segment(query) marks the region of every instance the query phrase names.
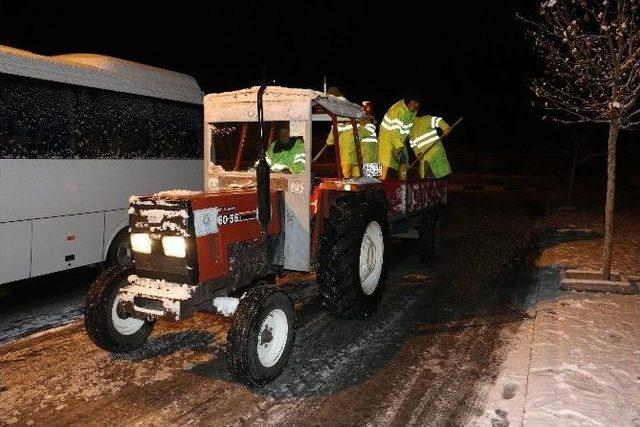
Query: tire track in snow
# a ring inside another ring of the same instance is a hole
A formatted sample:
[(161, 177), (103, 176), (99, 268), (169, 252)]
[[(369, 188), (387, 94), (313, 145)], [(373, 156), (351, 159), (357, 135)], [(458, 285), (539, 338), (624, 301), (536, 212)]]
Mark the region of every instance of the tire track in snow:
[[(408, 404), (408, 400), (411, 394), (416, 392), (416, 383), (424, 379), (423, 374), (427, 371), (437, 370), (441, 369), (438, 363), (434, 367), (428, 363), (434, 359), (439, 360), (443, 359), (443, 355), (450, 354), (457, 355), (462, 348), (468, 345), (467, 341), (461, 339), (457, 340), (453, 347), (447, 347), (448, 341), (440, 336), (435, 336), (436, 342), (432, 343), (426, 354), (418, 357), (418, 359), (407, 368), (403, 375), (396, 378), (388, 389), (388, 395), (393, 395), (393, 399), (381, 399), (384, 401), (392, 401), (391, 405), (384, 405), (379, 406), (380, 410), (373, 417), (368, 419), (365, 424), (373, 426), (386, 425), (392, 425), (403, 406)], [(444, 375), (436, 372), (437, 377), (439, 381), (429, 384), (438, 387), (440, 383), (447, 379)]]
[[(216, 423), (220, 422), (219, 416), (230, 411), (240, 411), (235, 420), (226, 424), (243, 424), (252, 418), (260, 417), (260, 413), (266, 411), (275, 404), (276, 399), (270, 396), (255, 395), (260, 399), (256, 405), (251, 405), (247, 407), (239, 406), (238, 401), (246, 404), (251, 397), (251, 391), (242, 385), (234, 383), (230, 377), (229, 382), (225, 382), (216, 390), (214, 399), (207, 398), (203, 401), (198, 402), (198, 396), (191, 396), (193, 387), (191, 383), (180, 385), (180, 389), (185, 398), (173, 403), (147, 418), (141, 424), (160, 424), (168, 422), (177, 425), (189, 424), (193, 420), (217, 419)], [(306, 345), (306, 341), (315, 336), (323, 329), (331, 318), (325, 311), (319, 311), (304, 321), (296, 331), (296, 346)], [(219, 352), (219, 358), (211, 363), (224, 365), (226, 363), (222, 360), (223, 352)], [(179, 405), (181, 400), (189, 401), (187, 405)], [(223, 379), (214, 381), (219, 384)], [(175, 383), (169, 387), (175, 388)], [(181, 411), (180, 408), (187, 408)]]
[[(327, 384), (333, 385), (344, 375), (351, 370), (353, 361), (358, 359), (357, 355), (370, 352), (375, 353), (387, 345), (387, 341), (375, 339), (391, 330), (406, 314), (406, 310), (414, 306), (417, 298), (407, 296), (397, 300), (393, 306), (394, 310), (393, 316), (380, 318), (375, 326), (370, 329), (358, 339), (336, 354), (327, 353), (315, 359), (308, 360), (305, 364), (309, 365), (322, 366), (321, 370), (317, 369), (302, 369), (300, 380), (296, 382), (286, 390), (293, 395), (300, 394), (316, 396), (315, 400), (299, 398), (291, 403), (276, 402), (269, 410), (267, 418), (259, 421), (263, 423), (273, 425), (294, 424), (292, 417), (302, 410), (308, 415), (316, 411), (330, 397), (326, 396), (318, 397), (323, 389), (327, 389)], [(304, 379), (312, 379), (313, 384), (309, 388)], [(321, 381), (318, 381), (317, 375), (321, 375)]]
[[(473, 355), (471, 351), (468, 351), (468, 346), (474, 344), (475, 338), (484, 336), (488, 326), (481, 326), (479, 330), (473, 331), (468, 330), (463, 332), (463, 336), (456, 336), (457, 344), (448, 353), (460, 358), (454, 363), (450, 363), (446, 372), (437, 376), (438, 380), (428, 388), (428, 392), (423, 395), (415, 406), (414, 406), (407, 424), (412, 425), (443, 425), (450, 422), (449, 416), (451, 412), (441, 410), (453, 403), (460, 403), (460, 401), (451, 399), (451, 394), (459, 390), (458, 386), (470, 380), (469, 376), (468, 367), (469, 362), (473, 362)], [(425, 419), (425, 412), (428, 407), (435, 407), (439, 410), (435, 413), (436, 419)], [(445, 419), (441, 419), (443, 414), (448, 417)], [(466, 348), (467, 351), (462, 351)]]

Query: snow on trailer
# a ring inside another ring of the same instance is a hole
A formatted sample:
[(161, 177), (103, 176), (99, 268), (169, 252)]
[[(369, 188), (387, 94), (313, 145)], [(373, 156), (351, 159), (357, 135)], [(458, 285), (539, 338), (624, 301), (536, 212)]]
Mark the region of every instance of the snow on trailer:
[[(384, 289), (387, 267), (386, 242), (393, 224), (403, 231), (416, 227), (429, 255), (437, 249), (438, 209), (446, 200), (443, 180), (382, 181), (374, 177), (344, 180), (340, 177), (313, 176), (312, 148), (313, 122), (329, 122), (335, 130), (338, 119), (355, 120), (365, 117), (361, 107), (344, 99), (311, 90), (262, 86), (238, 91), (207, 95), (204, 100), (204, 176), (205, 192), (174, 191), (130, 198), (130, 228), (134, 266), (108, 270), (96, 280), (87, 299), (85, 321), (88, 333), (97, 345), (108, 351), (131, 351), (144, 343), (157, 319), (176, 321), (187, 319), (197, 311), (234, 315), (228, 341), (229, 367), (239, 381), (255, 385), (265, 384), (279, 375), (286, 365), (293, 343), (295, 316), (292, 302), (286, 292), (272, 285), (275, 277), (288, 271), (315, 272), (323, 306), (337, 316), (347, 318), (367, 316), (377, 307)], [(267, 122), (271, 133), (275, 126), (303, 144), (304, 152), (297, 153), (301, 168), (294, 173), (272, 172), (266, 162)], [(234, 156), (233, 166), (225, 168), (224, 152)], [(238, 133), (239, 147), (228, 144)], [(245, 167), (255, 164), (255, 171)]]

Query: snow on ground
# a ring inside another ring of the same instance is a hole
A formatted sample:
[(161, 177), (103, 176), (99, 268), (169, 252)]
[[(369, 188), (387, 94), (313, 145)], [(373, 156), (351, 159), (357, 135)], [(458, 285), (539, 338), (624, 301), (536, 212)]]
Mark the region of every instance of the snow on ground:
[(230, 297), (217, 297), (213, 299), (213, 304), (219, 313), (226, 317), (232, 316), (235, 312), (241, 299)]
[(527, 425), (574, 424), (599, 426), (612, 425), (640, 425), (640, 319), (640, 297), (594, 293), (571, 293), (561, 294), (557, 299), (543, 302), (539, 305), (533, 335), (530, 370), (524, 421)]
[[(315, 287), (298, 284), (294, 274), (285, 286), (298, 290), (296, 342), (289, 364), (280, 377), (262, 389), (249, 389), (234, 382), (225, 369), (223, 349), (231, 319), (201, 313), (182, 323), (158, 322), (148, 344), (127, 355), (109, 355), (90, 343), (81, 323), (4, 344), (1, 355), (0, 422), (7, 424), (95, 424), (180, 425), (505, 425), (639, 425), (640, 353), (640, 296), (564, 292), (558, 291), (560, 245), (589, 242), (591, 233), (551, 233), (542, 238), (536, 263), (496, 281), (496, 263), (506, 267), (506, 254), (516, 253), (511, 245), (526, 228), (512, 225), (494, 211), (498, 209), (507, 218), (503, 208), (475, 202), (474, 209), (452, 209), (443, 256), (436, 265), (421, 266), (414, 242), (395, 242), (391, 250), (392, 270), (380, 309), (369, 318), (346, 321), (334, 318), (322, 310)], [(490, 293), (504, 296), (506, 300), (469, 307), (478, 298), (465, 296), (460, 290), (479, 286), (478, 277), (491, 284)], [(478, 228), (487, 232), (476, 236)]]
[[(469, 424), (498, 426), (515, 425), (585, 425), (589, 426), (640, 425), (640, 305), (640, 296), (579, 292), (563, 292), (558, 289), (560, 265), (548, 263), (558, 259), (563, 263), (566, 252), (558, 249), (558, 245), (577, 247), (575, 243), (563, 241), (563, 233), (556, 233), (542, 238), (537, 285), (522, 308), (530, 314), (531, 320), (523, 322), (516, 330), (503, 329), (501, 334), (505, 342), (506, 357), (493, 384), (484, 390), (485, 411)], [(581, 259), (580, 250), (572, 253), (572, 259)], [(586, 248), (590, 244), (580, 243)], [(629, 252), (628, 257), (637, 256)]]
[[(0, 286), (0, 345), (18, 338), (55, 327), (72, 323), (82, 318), (82, 309), (90, 281), (98, 274), (98, 270), (91, 268), (82, 268), (72, 272), (63, 272)], [(53, 284), (53, 280), (60, 281), (60, 285)]]
[(80, 319), (82, 315), (82, 311), (81, 302), (76, 305), (65, 305), (56, 309), (52, 308), (47, 315), (38, 312), (30, 313), (26, 312), (17, 313), (5, 319), (0, 327), (0, 343), (9, 341), (19, 337), (31, 334), (38, 331), (45, 330), (56, 326), (65, 325), (76, 321)]

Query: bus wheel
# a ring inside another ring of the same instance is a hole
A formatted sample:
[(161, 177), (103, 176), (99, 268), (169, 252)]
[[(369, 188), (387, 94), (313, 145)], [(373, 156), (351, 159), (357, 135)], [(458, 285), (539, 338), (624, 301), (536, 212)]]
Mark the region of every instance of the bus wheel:
[(128, 230), (123, 228), (115, 237), (112, 242), (107, 255), (107, 262), (108, 266), (115, 266), (128, 267), (133, 265), (131, 246)]
[(86, 330), (90, 338), (98, 347), (111, 352), (129, 352), (139, 347), (145, 343), (153, 328), (155, 323), (123, 315), (118, 310), (118, 292), (120, 288), (128, 284), (127, 277), (133, 273), (132, 267), (122, 267), (114, 266), (103, 272), (92, 284), (85, 302), (84, 319)]

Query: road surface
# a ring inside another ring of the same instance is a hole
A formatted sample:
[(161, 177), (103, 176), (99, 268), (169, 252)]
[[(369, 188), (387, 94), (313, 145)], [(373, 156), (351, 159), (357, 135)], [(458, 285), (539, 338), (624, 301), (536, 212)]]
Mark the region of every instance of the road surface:
[[(128, 355), (111, 355), (91, 344), (75, 311), (61, 321), (65, 326), (44, 330), (21, 339), (10, 339), (1, 345), (0, 423), (8, 425), (339, 425), (461, 425), (483, 410), (483, 387), (494, 380), (503, 357), (500, 332), (504, 327), (517, 332), (527, 313), (519, 308), (535, 283), (532, 272), (520, 264), (517, 277), (501, 275), (516, 265), (514, 260), (527, 244), (533, 220), (513, 203), (471, 200), (460, 201), (445, 230), (445, 255), (427, 265), (421, 265), (417, 241), (397, 240), (390, 245), (391, 269), (387, 289), (378, 312), (366, 319), (345, 321), (333, 317), (321, 308), (313, 283), (289, 285), (298, 302), (295, 347), (283, 375), (262, 389), (251, 389), (236, 383), (226, 371), (224, 345), (231, 320), (216, 315), (200, 314), (178, 325), (159, 321), (147, 345)], [(11, 311), (14, 333), (24, 329), (16, 312), (21, 303)], [(75, 301), (87, 290), (80, 285), (69, 299)], [(513, 209), (510, 221), (495, 215)]]

